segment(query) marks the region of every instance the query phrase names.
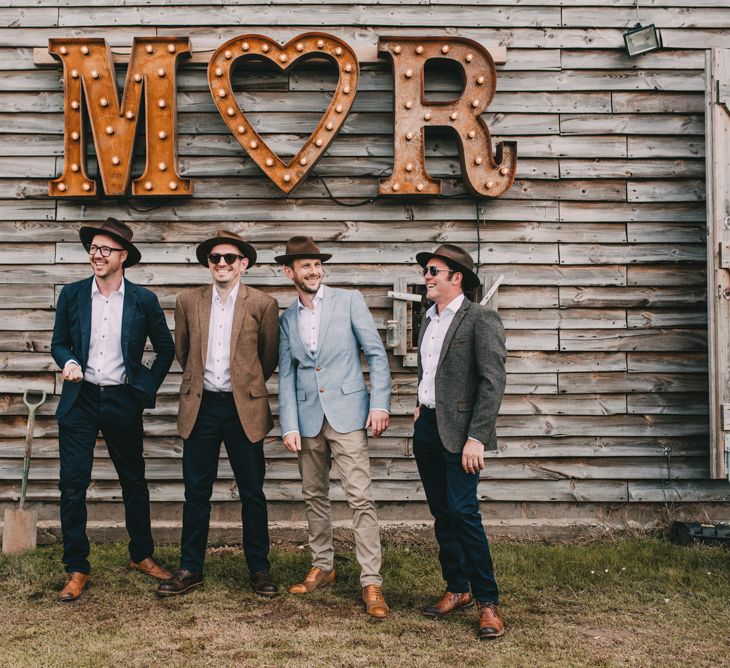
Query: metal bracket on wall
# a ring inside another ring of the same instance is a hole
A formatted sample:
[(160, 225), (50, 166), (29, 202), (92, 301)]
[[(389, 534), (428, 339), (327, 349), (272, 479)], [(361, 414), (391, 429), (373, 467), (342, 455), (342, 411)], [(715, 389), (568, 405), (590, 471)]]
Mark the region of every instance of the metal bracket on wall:
[(408, 292), (408, 279), (404, 277), (397, 277), (394, 282), (393, 290), (387, 292), (387, 296), (393, 299), (393, 319), (388, 321), (386, 341), (394, 354), (403, 358), (402, 364), (407, 367), (417, 366), (417, 360), (416, 353), (408, 353), (408, 302), (420, 303), (423, 299), (420, 295)]

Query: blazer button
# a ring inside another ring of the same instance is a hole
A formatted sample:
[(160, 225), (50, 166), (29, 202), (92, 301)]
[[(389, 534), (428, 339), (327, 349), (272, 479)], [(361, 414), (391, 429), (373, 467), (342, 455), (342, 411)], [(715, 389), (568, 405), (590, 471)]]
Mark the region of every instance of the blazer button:
[(324, 389), (323, 387), (319, 389), (320, 394), (321, 393), (324, 393), (325, 389), (325, 387)]
[(322, 368), (318, 367), (314, 370), (317, 372), (321, 371), (321, 369)]

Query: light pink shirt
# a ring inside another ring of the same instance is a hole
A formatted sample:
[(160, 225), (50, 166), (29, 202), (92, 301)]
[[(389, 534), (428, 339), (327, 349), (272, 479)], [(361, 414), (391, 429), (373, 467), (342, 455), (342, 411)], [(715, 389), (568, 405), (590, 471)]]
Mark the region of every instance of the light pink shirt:
[(232, 392), (230, 368), (231, 336), (235, 306), (240, 283), (234, 287), (225, 303), (221, 301), (217, 288), (213, 285), (211, 312), (208, 337), (208, 344), (204, 375), (204, 389), (208, 391), (221, 392)]
[(92, 282), (91, 292), (92, 310), (88, 360), (83, 379), (94, 384), (103, 386), (124, 384), (126, 380), (126, 371), (122, 353), (121, 338), (121, 331), (124, 296), (124, 280), (122, 280), (119, 290), (112, 292), (107, 298), (101, 293), (94, 278)]

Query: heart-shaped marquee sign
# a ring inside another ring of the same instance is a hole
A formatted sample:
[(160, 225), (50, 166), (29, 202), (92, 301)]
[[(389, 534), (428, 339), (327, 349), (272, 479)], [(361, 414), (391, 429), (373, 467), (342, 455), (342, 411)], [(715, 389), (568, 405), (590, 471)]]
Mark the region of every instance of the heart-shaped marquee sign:
[[(220, 46), (212, 56), (208, 69), (208, 81), (213, 98), (220, 113), (234, 136), (249, 155), (279, 188), (288, 194), (301, 182), (322, 156), (338, 132), (352, 105), (358, 83), (359, 65), (355, 53), (345, 42), (329, 34), (312, 32), (299, 35), (283, 46), (266, 36), (255, 34), (244, 35), (232, 39)], [(339, 77), (336, 89), (328, 106), (314, 131), (305, 142), (297, 154), (286, 163), (272, 150), (254, 129), (237, 102), (231, 86), (231, 73), (233, 65), (239, 58), (252, 57), (267, 58), (285, 71), (304, 59), (324, 56), (334, 60), (338, 68)]]

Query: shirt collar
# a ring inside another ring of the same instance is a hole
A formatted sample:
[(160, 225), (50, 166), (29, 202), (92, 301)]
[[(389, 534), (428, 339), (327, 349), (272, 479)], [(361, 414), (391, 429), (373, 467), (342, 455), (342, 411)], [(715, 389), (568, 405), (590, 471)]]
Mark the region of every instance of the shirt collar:
[(446, 306), (441, 313), (437, 313), (437, 305), (434, 303), (428, 310), (426, 314), (427, 318), (432, 319), (438, 317), (442, 317), (446, 315), (453, 315), (458, 311), (464, 300), (465, 296), (462, 292)]
[[(315, 306), (319, 304), (323, 299), (324, 288), (324, 284), (321, 284), (313, 300)], [(300, 311), (306, 307), (302, 303), (298, 297), (297, 301), (298, 305), (298, 310)]]
[[(92, 299), (97, 294), (102, 294), (97, 284), (96, 277), (92, 281), (91, 293)], [(111, 293), (112, 294), (118, 293), (124, 296), (125, 292), (125, 281), (126, 280), (122, 279), (120, 286), (118, 290)]]
[[(240, 285), (240, 282), (238, 282), (229, 294), (228, 299), (224, 308), (227, 308), (231, 304), (235, 304)], [(213, 285), (212, 297), (212, 301), (214, 305), (221, 302), (219, 292), (218, 294), (217, 286)]]

